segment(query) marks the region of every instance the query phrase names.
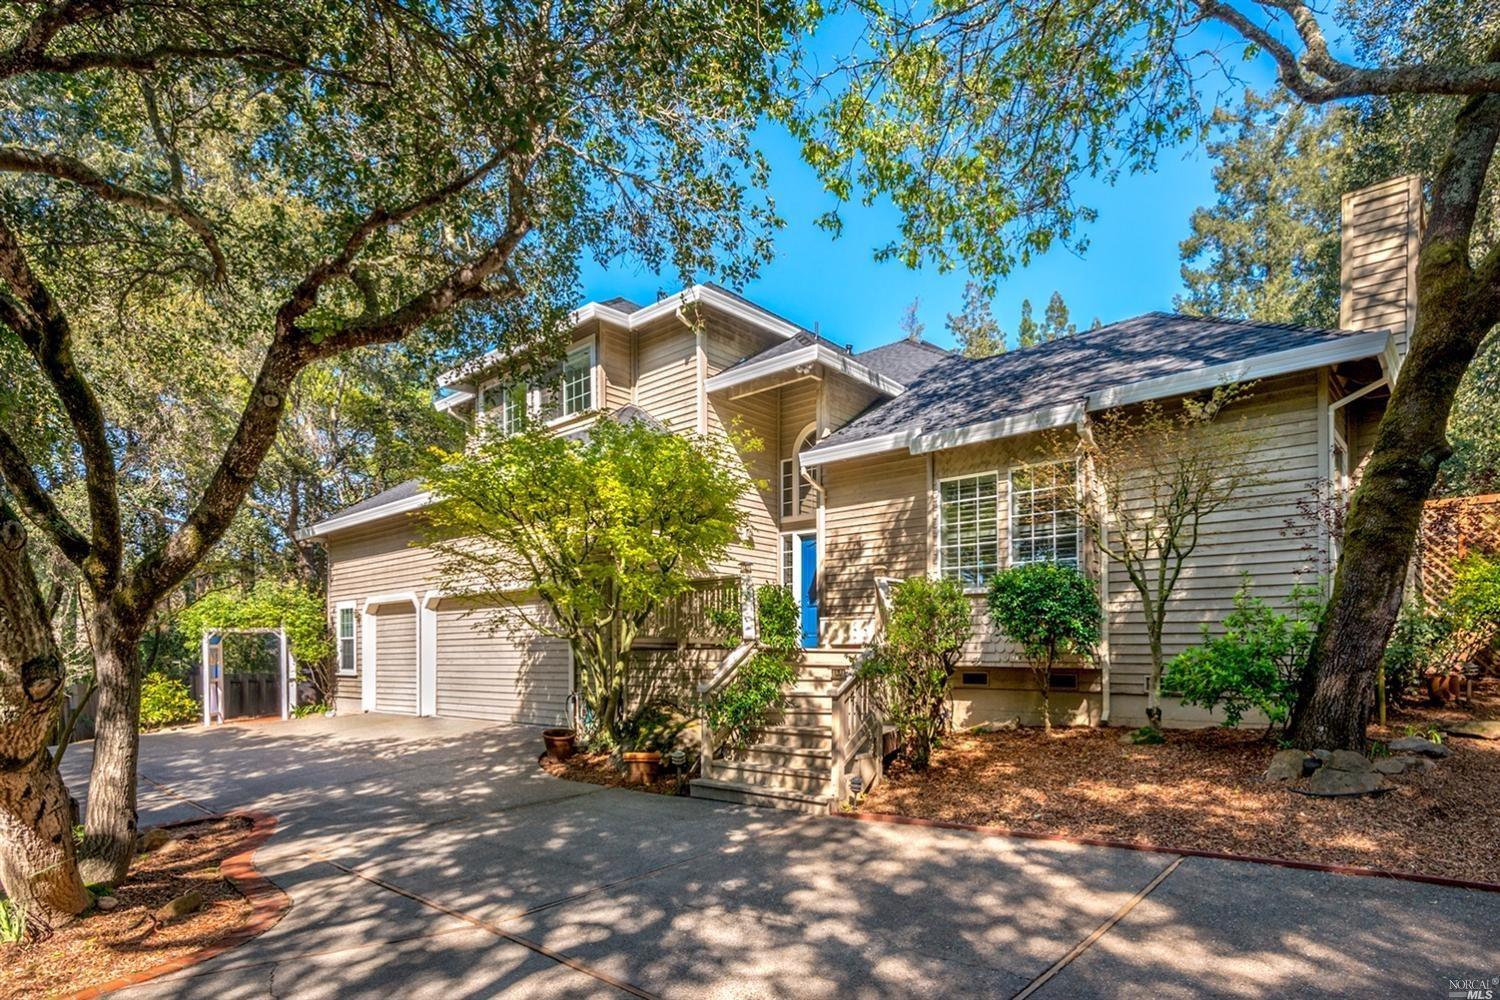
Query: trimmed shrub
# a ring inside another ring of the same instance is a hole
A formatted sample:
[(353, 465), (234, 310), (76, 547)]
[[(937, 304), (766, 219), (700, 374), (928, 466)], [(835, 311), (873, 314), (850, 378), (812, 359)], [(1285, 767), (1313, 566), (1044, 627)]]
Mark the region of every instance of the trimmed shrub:
[(996, 626), (1021, 646), (1041, 693), (1044, 727), (1050, 732), (1050, 675), (1059, 657), (1090, 654), (1099, 641), (1102, 619), (1098, 596), (1093, 581), (1075, 568), (1047, 561), (1014, 567), (992, 577), (988, 598), (989, 613)]

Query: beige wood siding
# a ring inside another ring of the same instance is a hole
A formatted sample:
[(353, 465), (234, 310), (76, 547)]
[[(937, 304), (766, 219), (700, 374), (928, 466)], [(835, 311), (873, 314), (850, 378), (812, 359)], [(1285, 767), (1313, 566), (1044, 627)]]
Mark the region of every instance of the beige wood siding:
[[(474, 608), (458, 601), (440, 602), (436, 617), (436, 711), (439, 716), (496, 720), (542, 725), (562, 724), (571, 677), (567, 643), (561, 640), (536, 633), (520, 622), (512, 629), (503, 617), (497, 620), (494, 608)], [(535, 601), (527, 607), (531, 615), (542, 613)]]
[(432, 586), (435, 575), (435, 560), (430, 550), (412, 545), (420, 539), (419, 517), (407, 515), (333, 535), (327, 542), (329, 569), (328, 602), (331, 615), (339, 602), (351, 601), (356, 603), (355, 674), (339, 676), (336, 681), (337, 706), (343, 711), (358, 711), (361, 697), (361, 676), (364, 670), (364, 621), (361, 612), (368, 597), (410, 592), (420, 594)]
[(697, 396), (696, 337), (693, 330), (672, 315), (637, 332), (637, 367), (636, 404), (677, 431), (691, 432), (696, 429)]
[(631, 336), (630, 332), (598, 324), (597, 358), (604, 386), (603, 407), (612, 411), (631, 403), (633, 381), (633, 357)]
[(1414, 327), (1416, 303), (1416, 270), (1423, 214), (1421, 184), (1417, 176), (1395, 178), (1343, 196), (1341, 238), (1341, 293), (1340, 326), (1347, 329), (1392, 331), (1399, 358), (1405, 356), (1408, 337)]
[(375, 668), (376, 674), (376, 711), (384, 713), (417, 714), (417, 651), (416, 640), (417, 616), (411, 604), (382, 606), (374, 616), (376, 635)]
[(821, 612), (825, 645), (846, 645), (861, 642), (875, 618), (875, 576), (904, 578), (924, 574), (926, 565), (927, 505), (927, 459), (899, 452), (888, 455), (837, 463), (824, 470), (827, 493), (823, 542)]

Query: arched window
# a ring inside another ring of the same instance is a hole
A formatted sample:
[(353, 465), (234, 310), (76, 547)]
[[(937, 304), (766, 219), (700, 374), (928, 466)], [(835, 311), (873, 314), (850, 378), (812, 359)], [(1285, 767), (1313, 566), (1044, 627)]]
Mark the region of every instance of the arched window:
[(814, 512), (810, 504), (811, 484), (800, 463), (800, 454), (812, 447), (815, 442), (816, 423), (807, 426), (798, 437), (791, 457), (781, 460), (780, 479), (780, 511), (783, 519), (810, 515)]

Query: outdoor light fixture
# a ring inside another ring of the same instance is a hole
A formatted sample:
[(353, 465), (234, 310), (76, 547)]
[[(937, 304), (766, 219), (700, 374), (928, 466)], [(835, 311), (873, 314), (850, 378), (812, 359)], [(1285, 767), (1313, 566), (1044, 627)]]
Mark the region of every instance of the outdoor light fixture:
[(685, 765), (686, 759), (686, 755), (684, 750), (679, 748), (673, 750), (669, 755), (669, 759), (672, 765), (680, 770)]
[(849, 786), (851, 797), (856, 798), (861, 794), (863, 786), (863, 781), (860, 775), (856, 774), (849, 777)]

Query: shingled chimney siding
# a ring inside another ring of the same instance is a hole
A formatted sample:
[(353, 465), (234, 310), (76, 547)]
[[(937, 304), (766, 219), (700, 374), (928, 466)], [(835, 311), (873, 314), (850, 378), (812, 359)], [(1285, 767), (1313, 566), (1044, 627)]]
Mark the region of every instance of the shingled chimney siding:
[(1411, 175), (1391, 179), (1342, 196), (1340, 328), (1371, 331), (1386, 330), (1393, 334), (1398, 358), (1405, 358), (1408, 339), (1415, 326), (1417, 263), (1423, 213), (1421, 178)]

